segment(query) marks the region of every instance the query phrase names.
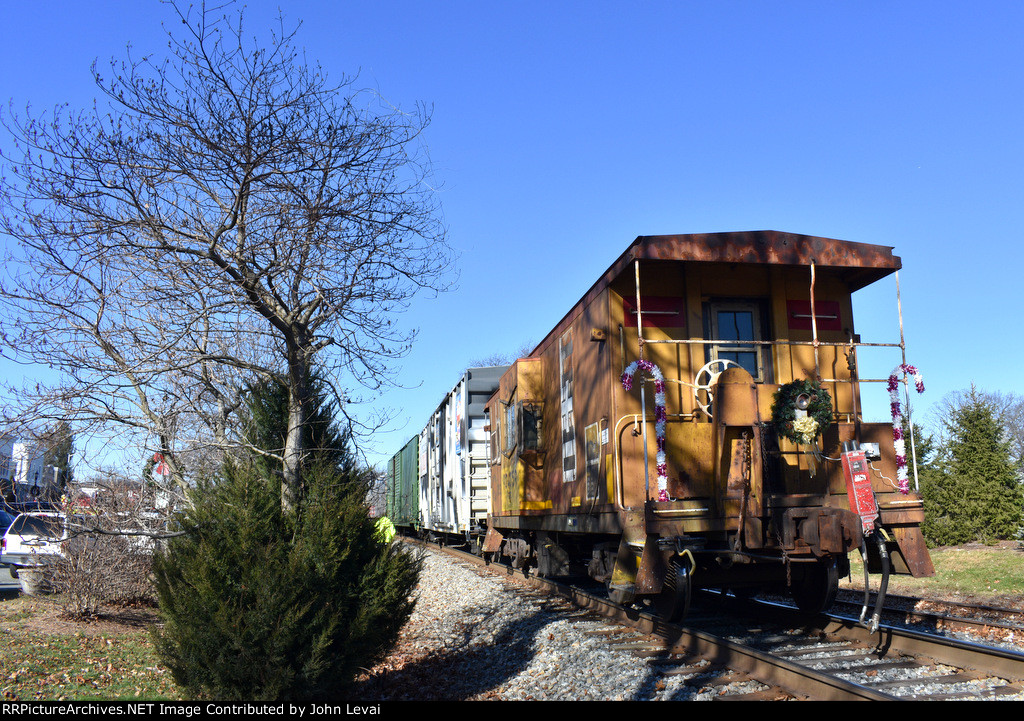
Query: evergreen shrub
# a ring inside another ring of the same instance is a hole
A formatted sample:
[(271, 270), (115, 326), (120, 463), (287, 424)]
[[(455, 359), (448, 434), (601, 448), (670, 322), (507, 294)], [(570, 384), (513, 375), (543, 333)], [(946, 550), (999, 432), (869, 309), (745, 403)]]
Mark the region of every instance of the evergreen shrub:
[(972, 387), (952, 409), (944, 421), (945, 439), (939, 449), (938, 460), (922, 474), (921, 490), (925, 509), (925, 519), (922, 529), (929, 543), (935, 545), (956, 545), (977, 541), (988, 543), (1019, 537), (1024, 516), (1024, 486), (1021, 482), (1019, 470), (1012, 457), (1010, 442), (992, 404), (982, 394)]
[(282, 701), (326, 700), (340, 697), (359, 672), (384, 658), (415, 605), (411, 594), (418, 579), (421, 560), (398, 545), (379, 543), (365, 505), (365, 485), (335, 466), (319, 466), (306, 472), (304, 502), (298, 513), (282, 513), (278, 484), (253, 465), (228, 464), (215, 481), (202, 484), (193, 491), (191, 508), (180, 518), (181, 535), (172, 539), (154, 561), (155, 582), (164, 623), (154, 634), (157, 652), (180, 686), (190, 694), (218, 700)]

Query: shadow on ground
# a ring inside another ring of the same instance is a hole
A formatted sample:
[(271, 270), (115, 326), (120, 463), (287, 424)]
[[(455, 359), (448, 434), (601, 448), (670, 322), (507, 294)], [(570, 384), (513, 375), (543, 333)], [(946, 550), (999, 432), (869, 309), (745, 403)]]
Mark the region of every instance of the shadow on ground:
[(432, 652), (427, 656), (395, 670), (379, 672), (361, 681), (355, 689), (355, 696), (362, 700), (465, 700), (486, 695), (490, 691), (519, 674), (526, 668), (533, 655), (536, 637), (543, 627), (552, 621), (549, 614), (539, 611), (525, 618), (505, 624), (496, 634), (492, 643), (485, 645), (471, 645), (475, 625), (464, 626), (460, 637), (450, 639), (443, 648)]
[[(502, 626), (490, 644), (472, 643), (480, 624), (470, 623), (461, 626), (462, 632), (439, 649), (398, 669), (379, 671), (357, 683), (351, 696), (361, 701), (451, 701), (501, 699), (498, 689), (527, 670), (539, 646), (547, 642), (548, 626), (554, 620), (550, 613), (538, 611), (523, 619), (508, 622)], [(623, 700), (638, 701), (661, 697), (673, 700), (688, 700), (702, 691), (704, 676), (700, 675), (688, 682), (674, 684), (675, 688), (666, 691), (661, 673), (652, 668), (636, 688), (636, 680), (623, 679)], [(594, 669), (594, 676), (604, 676), (609, 670)], [(629, 687), (635, 687), (632, 692), (625, 691)], [(576, 664), (586, 662), (575, 659)], [(645, 664), (641, 658), (636, 663)]]

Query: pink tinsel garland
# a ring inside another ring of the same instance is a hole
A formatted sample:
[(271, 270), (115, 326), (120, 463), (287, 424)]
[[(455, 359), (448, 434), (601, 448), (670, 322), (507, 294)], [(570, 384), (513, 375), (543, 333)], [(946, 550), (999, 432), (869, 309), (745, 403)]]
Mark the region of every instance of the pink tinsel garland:
[(909, 483), (907, 467), (907, 457), (906, 446), (902, 427), (903, 423), (903, 417), (898, 396), (899, 374), (912, 375), (914, 379), (916, 389), (919, 394), (924, 392), (924, 384), (922, 376), (915, 366), (907, 364), (901, 364), (895, 368), (889, 377), (887, 386), (890, 394), (890, 403), (893, 422), (893, 432), (894, 448), (896, 456), (897, 478), (900, 492), (906, 495), (909, 491)]
[(655, 412), (657, 449), (657, 466), (659, 497), (659, 502), (666, 502), (670, 500), (667, 491), (667, 470), (665, 433), (667, 418), (664, 378), (659, 368), (650, 361), (638, 360), (630, 364), (622, 374), (621, 379), (624, 388), (628, 391), (632, 388), (632, 377), (637, 369), (643, 370), (655, 379)]

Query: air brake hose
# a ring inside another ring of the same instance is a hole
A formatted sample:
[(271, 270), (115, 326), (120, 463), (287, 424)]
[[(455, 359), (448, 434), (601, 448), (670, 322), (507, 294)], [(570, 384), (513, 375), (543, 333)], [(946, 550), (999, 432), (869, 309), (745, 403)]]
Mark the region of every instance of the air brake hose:
[(869, 630), (872, 634), (878, 631), (880, 620), (881, 611), (884, 603), (890, 572), (890, 563), (884, 532), (880, 531), (876, 535), (877, 542), (882, 563), (882, 578), (877, 596), (875, 610)]
[(861, 551), (864, 573), (864, 598), (861, 612), (859, 620), (859, 624), (866, 627), (865, 620), (869, 604), (870, 582), (868, 564), (867, 539), (862, 537)]
[(876, 600), (875, 608), (870, 625), (864, 622), (869, 604), (869, 591), (870, 587), (868, 566), (867, 539), (862, 540), (861, 551), (864, 568), (864, 599), (858, 624), (868, 629), (871, 634), (877, 633), (880, 623), (880, 615), (884, 604), (890, 572), (890, 562), (884, 532), (879, 531), (875, 536), (878, 545), (882, 568), (882, 576)]

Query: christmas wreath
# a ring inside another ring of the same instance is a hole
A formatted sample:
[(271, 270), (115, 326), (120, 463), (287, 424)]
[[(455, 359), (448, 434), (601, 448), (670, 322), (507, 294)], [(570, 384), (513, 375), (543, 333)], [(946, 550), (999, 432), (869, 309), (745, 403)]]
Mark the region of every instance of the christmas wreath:
[[(800, 444), (812, 444), (823, 431), (832, 423), (832, 401), (827, 391), (816, 382), (807, 380), (796, 380), (781, 386), (774, 396), (772, 408), (772, 422), (779, 436)], [(798, 413), (798, 402), (805, 407), (806, 413)]]

